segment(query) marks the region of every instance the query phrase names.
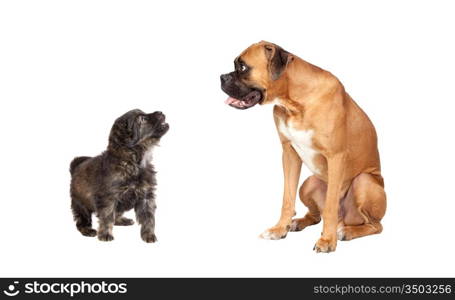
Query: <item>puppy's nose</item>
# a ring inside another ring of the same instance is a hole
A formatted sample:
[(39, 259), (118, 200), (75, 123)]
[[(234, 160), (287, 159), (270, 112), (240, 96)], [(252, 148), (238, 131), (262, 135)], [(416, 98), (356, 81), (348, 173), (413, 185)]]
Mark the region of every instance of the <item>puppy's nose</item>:
[(224, 74), (220, 76), (221, 82), (223, 84), (225, 84), (229, 82), (230, 80), (231, 82), (232, 76), (229, 74)]

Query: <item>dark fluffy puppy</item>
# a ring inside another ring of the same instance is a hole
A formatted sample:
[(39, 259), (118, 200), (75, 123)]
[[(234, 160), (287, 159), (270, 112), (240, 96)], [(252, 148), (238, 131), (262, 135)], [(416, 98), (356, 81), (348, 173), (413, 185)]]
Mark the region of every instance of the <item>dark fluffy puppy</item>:
[[(117, 119), (112, 127), (109, 138), (109, 144), (107, 150), (100, 155), (92, 158), (88, 157), (75, 157), (69, 166), (72, 177), (71, 184), (71, 206), (78, 230), (85, 236), (94, 236), (98, 234), (98, 239), (102, 241), (110, 241), (114, 239), (112, 233), (113, 225), (125, 226), (134, 224), (132, 220), (122, 216), (123, 212), (135, 208), (136, 218), (141, 227), (141, 236), (144, 241), (152, 243), (157, 240), (154, 232), (155, 222), (154, 213), (156, 208), (154, 192), (156, 184), (154, 168), (150, 161), (152, 149), (169, 129), (169, 125), (165, 121), (165, 115), (160, 112), (147, 114), (137, 109), (128, 112)], [(98, 232), (92, 228), (91, 214), (95, 212), (99, 219), (99, 227)]]

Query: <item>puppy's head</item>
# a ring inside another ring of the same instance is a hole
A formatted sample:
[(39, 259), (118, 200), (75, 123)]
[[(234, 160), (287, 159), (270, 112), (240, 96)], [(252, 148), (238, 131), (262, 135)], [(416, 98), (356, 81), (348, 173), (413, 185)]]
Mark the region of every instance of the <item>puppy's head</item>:
[(156, 142), (169, 130), (169, 126), (165, 121), (165, 115), (161, 112), (158, 111), (148, 114), (138, 109), (127, 112), (116, 120), (111, 130), (109, 141), (112, 144), (130, 148), (138, 146), (148, 146)]
[(233, 72), (221, 75), (221, 88), (229, 97), (226, 101), (227, 104), (238, 109), (246, 109), (252, 107), (257, 104), (265, 104), (271, 102), (275, 96), (277, 89), (281, 89), (286, 76), (284, 76), (288, 65), (293, 59), (293, 55), (274, 44), (262, 41), (252, 45), (242, 52), (234, 61), (235, 69)]

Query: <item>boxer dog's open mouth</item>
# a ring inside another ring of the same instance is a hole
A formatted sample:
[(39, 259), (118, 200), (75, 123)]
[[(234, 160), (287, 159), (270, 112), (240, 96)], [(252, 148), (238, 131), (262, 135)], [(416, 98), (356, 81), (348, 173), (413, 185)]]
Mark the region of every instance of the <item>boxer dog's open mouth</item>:
[(235, 98), (230, 96), (226, 99), (225, 103), (235, 108), (240, 109), (246, 109), (252, 107), (257, 104), (261, 102), (262, 98), (262, 93), (258, 90), (253, 90), (246, 95), (240, 99)]
[(256, 86), (252, 86), (244, 82), (245, 81), (241, 78), (247, 75), (245, 72), (239, 75), (238, 72), (235, 71), (227, 74), (221, 75), (221, 89), (229, 96), (225, 102), (232, 107), (239, 109), (246, 109), (250, 108), (263, 101), (264, 97), (264, 90)]

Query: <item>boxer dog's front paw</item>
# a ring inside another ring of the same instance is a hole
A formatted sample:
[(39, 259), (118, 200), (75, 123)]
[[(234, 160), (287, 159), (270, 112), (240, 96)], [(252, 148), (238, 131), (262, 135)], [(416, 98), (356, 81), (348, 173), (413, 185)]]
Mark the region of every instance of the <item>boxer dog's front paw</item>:
[(285, 238), (289, 230), (289, 226), (285, 227), (283, 227), (275, 226), (263, 232), (260, 236), (260, 238), (270, 240), (277, 240)]
[(327, 253), (335, 251), (337, 243), (337, 239), (335, 237), (330, 239), (325, 238), (321, 237), (316, 243), (313, 249), (315, 251), (318, 253), (323, 252), (323, 253)]

